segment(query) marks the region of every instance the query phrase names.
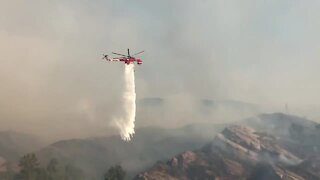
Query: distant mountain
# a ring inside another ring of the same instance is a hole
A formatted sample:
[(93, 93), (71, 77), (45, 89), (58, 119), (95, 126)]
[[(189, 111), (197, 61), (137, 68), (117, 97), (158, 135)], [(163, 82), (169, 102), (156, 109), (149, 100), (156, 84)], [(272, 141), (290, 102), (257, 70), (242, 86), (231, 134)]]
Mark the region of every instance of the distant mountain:
[(318, 151), (318, 142), (313, 142), (308, 139), (310, 138), (314, 140), (320, 137), (317, 123), (302, 118), (278, 113), (273, 114), (264, 114), (256, 118), (244, 121), (252, 127), (258, 127), (265, 131), (256, 131), (255, 129), (238, 125), (232, 125), (226, 128), (216, 136), (214, 140), (201, 148), (194, 150), (190, 150), (175, 156), (165, 163), (163, 162), (158, 162), (148, 170), (139, 174), (134, 178), (137, 180), (175, 180), (182, 179), (186, 180), (193, 179), (225, 179), (223, 180), (240, 179), (260, 180), (269, 179), (290, 179), (295, 180), (306, 179), (311, 180), (320, 179), (320, 155)]
[(138, 106), (159, 106), (163, 105), (164, 101), (164, 99), (163, 98), (155, 97), (151, 97), (147, 98), (143, 98), (138, 100)]
[[(256, 104), (246, 102), (231, 100), (198, 99), (189, 99), (184, 102), (179, 103), (179, 98), (175, 97), (162, 98), (156, 97), (150, 97), (138, 99), (137, 104), (137, 126), (146, 126), (144, 125), (171, 127), (177, 127), (189, 124), (195, 122), (233, 122), (245, 118), (257, 115), (261, 113), (261, 107)], [(172, 124), (166, 123), (171, 119)]]
[(9, 161), (16, 161), (22, 156), (28, 153), (36, 150), (44, 146), (44, 143), (36, 137), (31, 135), (9, 131), (3, 131), (1, 132), (0, 133), (0, 157)]
[(214, 135), (221, 131), (225, 125), (201, 124), (193, 124), (177, 129), (165, 129), (153, 127), (148, 127), (137, 129), (134, 137), (131, 142), (124, 142), (118, 136), (108, 137), (99, 137), (84, 139), (75, 139), (59, 141), (42, 149), (36, 153), (42, 164), (46, 164), (50, 159), (55, 158), (61, 163), (66, 164), (73, 164), (84, 170), (89, 174), (95, 176), (99, 179), (108, 168), (116, 164), (120, 164), (126, 170), (129, 175), (133, 175), (151, 165), (160, 159), (167, 159), (180, 152), (190, 149), (195, 149), (201, 147), (207, 142), (213, 139)]
[[(199, 108), (208, 108), (217, 109), (222, 108), (227, 109), (231, 109), (243, 111), (257, 111), (259, 110), (259, 106), (257, 104), (239, 101), (233, 100), (222, 100), (204, 99), (198, 99), (200, 100), (195, 100), (196, 104)], [(148, 97), (144, 98), (138, 99), (138, 105), (143, 107), (148, 106), (157, 106), (159, 107), (165, 105), (168, 103), (168, 99), (159, 97)]]
[(245, 110), (258, 111), (258, 109), (259, 109), (257, 104), (250, 103), (246, 102), (231, 100), (216, 100), (206, 99), (202, 99), (200, 102), (202, 106), (206, 107), (217, 108), (221, 108), (219, 107), (226, 108), (242, 110)]

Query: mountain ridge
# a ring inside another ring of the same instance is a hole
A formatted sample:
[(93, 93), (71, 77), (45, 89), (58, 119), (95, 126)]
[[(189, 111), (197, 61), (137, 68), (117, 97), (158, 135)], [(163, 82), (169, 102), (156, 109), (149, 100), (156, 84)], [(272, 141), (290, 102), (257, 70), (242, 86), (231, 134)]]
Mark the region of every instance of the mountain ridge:
[(137, 129), (133, 139), (129, 142), (123, 142), (119, 136), (96, 137), (92, 137), (84, 139), (75, 139), (58, 141), (40, 150), (36, 151), (36, 154), (42, 164), (46, 164), (53, 158), (57, 159), (59, 162), (67, 164), (71, 163), (85, 170), (89, 173), (97, 176), (103, 174), (111, 165), (119, 164), (125, 168), (129, 175), (134, 175), (146, 167), (151, 165), (160, 159), (167, 159), (178, 153), (188, 149), (194, 149), (200, 147), (213, 138), (214, 134), (219, 132), (225, 126), (223, 125), (192, 124), (180, 128), (170, 129), (155, 127), (146, 127)]
[[(167, 179), (171, 180), (180, 179), (184, 180), (201, 179), (284, 179), (320, 179), (320, 155), (318, 151), (313, 152), (313, 158), (310, 157), (310, 151), (308, 149), (302, 152), (292, 151), (295, 148), (300, 149), (305, 144), (301, 144), (299, 139), (295, 141), (294, 132), (299, 133), (299, 128), (314, 128), (312, 133), (308, 132), (308, 138), (312, 135), (316, 138), (320, 137), (317, 128), (318, 124), (314, 122), (301, 120), (301, 118), (294, 116), (290, 116), (280, 113), (266, 114), (259, 116), (257, 123), (261, 122), (260, 127), (265, 123), (270, 125), (271, 121), (263, 121), (266, 119), (270, 119), (274, 121), (274, 128), (267, 128), (270, 132), (257, 131), (253, 128), (258, 124), (251, 124), (251, 128), (247, 122), (247, 127), (238, 124), (229, 126), (216, 136), (214, 140), (206, 145), (199, 149), (186, 151), (176, 155), (166, 162), (159, 162), (147, 170), (138, 174), (134, 179), (139, 180)], [(288, 129), (279, 130), (277, 126), (277, 120), (280, 116), (286, 123), (280, 122), (281, 127), (287, 127)], [(283, 131), (288, 132), (288, 134), (281, 133)], [(292, 148), (287, 148), (289, 143)], [(301, 127), (295, 129), (291, 127)]]

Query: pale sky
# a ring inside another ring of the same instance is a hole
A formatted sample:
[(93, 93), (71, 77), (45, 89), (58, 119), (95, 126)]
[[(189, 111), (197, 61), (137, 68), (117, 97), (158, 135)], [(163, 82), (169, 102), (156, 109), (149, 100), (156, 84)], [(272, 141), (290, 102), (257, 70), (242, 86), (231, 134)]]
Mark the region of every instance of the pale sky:
[[(0, 0), (0, 130), (11, 130), (32, 132), (36, 134), (50, 134), (47, 136), (70, 136), (74, 137), (101, 134), (109, 130), (108, 123), (117, 109), (118, 98), (121, 94), (123, 65), (106, 63), (101, 60), (102, 54), (113, 51), (125, 52), (128, 47), (133, 51), (146, 50), (142, 57), (144, 64), (136, 69), (137, 98), (158, 97), (170, 99), (176, 103), (170, 106), (176, 113), (193, 112), (192, 101), (205, 98), (217, 100), (227, 99), (253, 103), (274, 110), (281, 110), (287, 102), (292, 113), (317, 119), (320, 115), (320, 103), (319, 62), (320, 48), (320, 0), (198, 0), (163, 0), (159, 1), (147, 0), (126, 1), (122, 0), (70, 0), (66, 1), (32, 0)], [(143, 125), (142, 121), (137, 121), (138, 125)]]

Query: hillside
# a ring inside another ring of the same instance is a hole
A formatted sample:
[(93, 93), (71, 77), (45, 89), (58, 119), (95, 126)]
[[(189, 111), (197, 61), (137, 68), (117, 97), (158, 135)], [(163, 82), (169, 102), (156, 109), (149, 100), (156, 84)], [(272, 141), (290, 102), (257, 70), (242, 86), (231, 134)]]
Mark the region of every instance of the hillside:
[[(216, 136), (214, 140), (201, 148), (194, 150), (189, 150), (175, 156), (165, 163), (163, 162), (158, 162), (148, 170), (139, 174), (134, 178), (137, 180), (155, 180), (168, 179), (170, 180), (183, 179), (187, 180), (192, 179), (253, 179), (259, 180), (268, 179), (320, 179), (320, 155), (318, 151), (318, 144), (307, 139), (314, 139), (319, 138), (318, 124), (298, 117), (275, 113), (277, 114), (265, 114), (250, 120), (252, 127), (247, 127), (238, 125), (233, 125), (226, 128)], [(270, 126), (270, 128), (265, 128), (265, 131), (258, 131), (252, 128), (259, 126), (262, 130), (264, 125)]]
[(223, 129), (224, 125), (194, 124), (176, 129), (166, 129), (151, 127), (142, 128), (138, 129), (132, 141), (130, 142), (124, 142), (118, 136), (106, 137), (99, 137), (84, 139), (75, 139), (59, 141), (36, 152), (36, 153), (42, 164), (46, 164), (50, 159), (55, 158), (61, 163), (66, 164), (73, 164), (82, 169), (87, 173), (99, 178), (111, 165), (120, 164), (128, 172), (129, 176), (133, 175), (151, 165), (160, 159), (168, 159), (178, 153), (186, 150), (199, 148), (209, 141), (213, 139), (214, 135)]

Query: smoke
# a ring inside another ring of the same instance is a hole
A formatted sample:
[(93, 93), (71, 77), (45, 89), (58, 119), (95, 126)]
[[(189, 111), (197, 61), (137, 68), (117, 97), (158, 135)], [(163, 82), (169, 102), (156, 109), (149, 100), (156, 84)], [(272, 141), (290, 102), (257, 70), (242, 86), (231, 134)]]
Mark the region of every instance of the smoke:
[(135, 123), (134, 125), (136, 113), (136, 100), (135, 85), (134, 68), (134, 64), (128, 64), (130, 65), (125, 65), (124, 78), (125, 82), (124, 87), (124, 91), (122, 100), (123, 108), (123, 112), (121, 116), (116, 118), (114, 122), (115, 124), (119, 129), (121, 138), (126, 141), (130, 141), (132, 136), (136, 132), (134, 131)]
[(138, 108), (136, 126), (157, 125), (174, 127), (193, 122), (207, 122), (222, 123), (229, 116), (240, 119), (237, 113), (229, 112), (219, 105), (218, 110), (210, 110), (218, 106), (205, 106), (203, 110), (196, 107), (202, 99), (217, 101), (229, 100), (253, 103), (267, 108), (268, 112), (281, 111), (287, 103), (289, 112), (314, 119), (320, 119), (319, 89), (319, 57), (320, 39), (318, 33), (320, 29), (319, 12), (320, 1), (296, 1), (288, 0), (280, 1), (274, 0), (266, 1), (246, 0), (242, 1), (232, 0), (228, 1), (218, 0), (185, 1), (177, 0), (149, 1), (145, 0), (129, 1), (108, 0), (104, 1), (43, 1), (39, 0), (21, 1), (0, 0), (0, 100), (0, 130), (11, 130), (37, 134), (55, 139), (95, 136), (118, 133), (108, 126), (116, 115), (114, 112), (122, 105), (118, 99), (123, 92), (122, 81), (115, 81), (114, 77), (122, 76), (122, 64), (107, 66), (100, 59), (101, 52), (120, 51), (129, 47), (135, 50), (144, 50), (148, 53), (143, 54), (144, 65), (136, 76), (137, 92), (141, 99), (150, 97), (163, 98), (163, 109), (152, 106)]

